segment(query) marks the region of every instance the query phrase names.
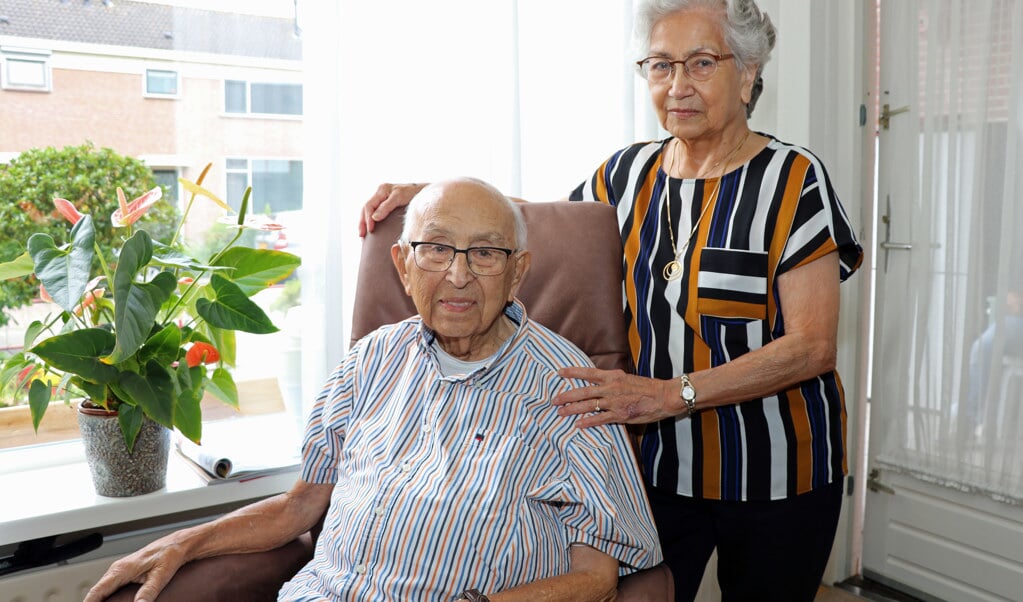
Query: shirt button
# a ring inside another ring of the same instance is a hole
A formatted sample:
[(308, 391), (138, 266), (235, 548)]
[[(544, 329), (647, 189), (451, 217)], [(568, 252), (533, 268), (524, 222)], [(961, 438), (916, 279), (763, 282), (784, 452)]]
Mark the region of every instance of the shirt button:
[(367, 568), (365, 564), (358, 564), (355, 568), (355, 570), (358, 574), (362, 575), (366, 573), (367, 569)]
[(411, 471), (411, 467), (409, 463), (403, 463), (401, 467), (402, 472), (406, 473)]
[(432, 430), (431, 426), (428, 424), (424, 424), (422, 428), (423, 432), (428, 433), (430, 433)]
[(383, 516), (385, 512), (383, 508), (378, 506), (374, 510), (374, 514), (377, 516)]

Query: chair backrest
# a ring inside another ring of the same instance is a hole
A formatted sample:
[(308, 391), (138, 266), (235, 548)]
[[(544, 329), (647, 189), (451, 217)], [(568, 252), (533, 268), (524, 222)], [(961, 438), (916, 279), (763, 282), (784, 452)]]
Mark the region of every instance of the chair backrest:
[[(592, 202), (544, 202), (519, 204), (528, 228), (528, 248), (533, 254), (531, 266), (518, 295), (526, 307), (528, 316), (569, 339), (590, 357), (599, 368), (631, 370), (632, 365), (623, 315), (622, 280), (622, 250), (615, 211), (612, 207)], [(363, 240), (351, 333), (352, 343), (382, 325), (400, 321), (416, 313), (412, 300), (405, 293), (391, 260), (390, 247), (401, 235), (404, 209), (393, 213)]]

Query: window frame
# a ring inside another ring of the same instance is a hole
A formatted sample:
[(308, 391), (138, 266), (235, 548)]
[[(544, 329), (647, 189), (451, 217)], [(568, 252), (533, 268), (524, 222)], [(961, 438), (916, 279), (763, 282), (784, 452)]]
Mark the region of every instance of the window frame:
[[(306, 158), (252, 156), (247, 156), (229, 155), (224, 158), (225, 188), (229, 185), (228, 182), (231, 175), (239, 175), (244, 174), (246, 179), (246, 186), (252, 186), (253, 180), (253, 161), (278, 161), (290, 163), (298, 163), (302, 165), (303, 173), (302, 183), (304, 195), (305, 179)], [(304, 204), (302, 208), (296, 209), (278, 209), (272, 212), (275, 214), (283, 212), (301, 211), (305, 209)], [(245, 167), (243, 168), (230, 166), (231, 161), (245, 161)], [(259, 213), (262, 211), (257, 210), (254, 205), (255, 199), (250, 199), (250, 212)], [(235, 197), (228, 193), (229, 204)]]
[[(304, 96), (304, 86), (301, 82), (253, 80), (237, 78), (224, 78), (222, 88), (223, 100), (222, 107), (224, 116), (234, 118), (284, 119), (291, 120), (300, 120), (304, 118), (305, 111), (303, 105), (299, 106), (299, 113), (272, 113), (256, 112), (252, 110), (252, 88), (254, 84), (273, 86), (297, 86)], [(230, 82), (238, 82), (244, 84), (244, 95), (245, 111), (229, 111), (227, 107), (228, 97), (227, 89)]]
[[(0, 89), (49, 93), (52, 89), (52, 66), (50, 62), (53, 53), (49, 50), (5, 47), (0, 47)], [(11, 61), (21, 63), (36, 63), (41, 65), (44, 83), (38, 85), (11, 83), (9, 70)]]
[[(179, 71), (173, 69), (159, 68), (147, 68), (143, 71), (142, 81), (143, 97), (147, 98), (164, 99), (180, 99), (182, 94), (182, 82)], [(150, 73), (174, 74), (174, 85), (175, 93), (170, 93), (154, 92), (149, 89), (149, 79)]]

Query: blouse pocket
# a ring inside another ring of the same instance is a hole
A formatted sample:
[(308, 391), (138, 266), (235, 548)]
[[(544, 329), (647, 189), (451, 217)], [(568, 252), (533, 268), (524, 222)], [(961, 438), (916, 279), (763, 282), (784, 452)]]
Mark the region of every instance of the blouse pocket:
[(704, 248), (701, 254), (698, 281), (697, 311), (701, 316), (745, 320), (766, 320), (768, 293), (767, 288), (768, 254), (764, 252), (719, 248)]

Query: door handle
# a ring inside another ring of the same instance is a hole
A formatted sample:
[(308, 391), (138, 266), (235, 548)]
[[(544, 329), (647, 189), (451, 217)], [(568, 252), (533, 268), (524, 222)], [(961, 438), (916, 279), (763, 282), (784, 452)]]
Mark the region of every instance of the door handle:
[(887, 103), (882, 106), (882, 110), (878, 120), (883, 130), (888, 130), (889, 126), (890, 118), (895, 115), (911, 111), (908, 105), (895, 109), (891, 109), (889, 104)]
[(891, 222), (890, 217), (891, 213), (890, 202), (890, 195), (886, 195), (886, 213), (881, 217), (881, 221), (885, 224), (885, 237), (883, 241), (879, 243), (879, 247), (884, 250), (884, 272), (887, 273), (889, 261), (889, 252), (893, 250), (911, 250), (913, 246), (912, 243), (895, 242), (891, 241), (890, 236)]

